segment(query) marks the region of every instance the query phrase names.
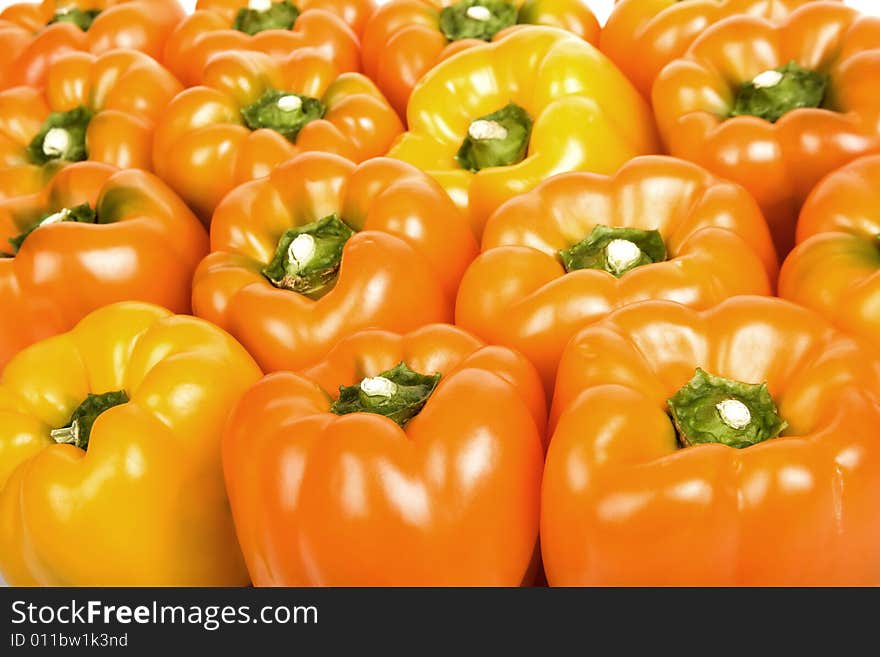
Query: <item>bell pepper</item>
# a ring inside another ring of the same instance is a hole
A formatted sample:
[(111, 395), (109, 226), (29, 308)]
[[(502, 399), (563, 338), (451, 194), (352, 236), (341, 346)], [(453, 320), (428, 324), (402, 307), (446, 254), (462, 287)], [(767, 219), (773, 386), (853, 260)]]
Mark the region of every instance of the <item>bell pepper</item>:
[(877, 501), (880, 497), (880, 363), (860, 342), (836, 330), (814, 312), (774, 298), (738, 297), (702, 313), (671, 302), (651, 301), (626, 307), (572, 338), (562, 357), (552, 411), (554, 426), (543, 479), (541, 541), (545, 568), (550, 585), (734, 586), (880, 585), (880, 525), (877, 521)]
[(490, 585), (513, 586), (530, 583), (534, 575), (545, 418), (543, 393), (536, 372), (524, 357), (502, 347), (488, 347), (471, 335), (450, 325), (430, 325), (403, 336), (371, 329), (341, 340), (326, 358), (301, 374), (282, 372), (264, 377), (241, 398), (230, 418), (223, 440), (223, 463), (236, 529), (252, 580), (257, 586)]
[(205, 69), (205, 85), (188, 89), (171, 103), (157, 128), (154, 149), (155, 169), (207, 222), (218, 202), (237, 184), (266, 175), (276, 166), (300, 152), (317, 150), (335, 153), (357, 162), (384, 154), (403, 128), (397, 115), (371, 81), (360, 74), (339, 72), (331, 62), (314, 54), (295, 53), (281, 63), (264, 54), (253, 52), (234, 52), (216, 55)]
[(81, 162), (63, 168), (39, 194), (0, 201), (0, 288), (4, 311), (0, 316), (0, 368), (16, 351), (37, 339), (69, 329), (91, 311), (115, 301), (134, 300), (156, 303), (178, 313), (189, 313), (191, 281), (195, 268), (208, 251), (208, 236), (198, 219), (164, 183), (150, 173), (131, 169), (122, 171), (98, 162)]
[(211, 225), (211, 254), (200, 264), (193, 281), (193, 311), (229, 331), (243, 343), (264, 370), (301, 369), (322, 358), (340, 338), (367, 327), (406, 332), (430, 322), (451, 321), (457, 284), (477, 249), (466, 219), (434, 181), (413, 167), (394, 160), (378, 157), (358, 166), (336, 155), (308, 152), (276, 168), (268, 177), (240, 185), (219, 204)]
[(0, 198), (37, 192), (61, 165), (71, 162), (89, 160), (126, 168), (152, 169), (153, 124), (181, 87), (171, 74), (144, 53), (128, 50), (116, 50), (99, 56), (75, 51), (59, 57), (49, 66), (45, 87), (40, 89), (26, 86), (16, 87), (0, 92)]
[[(49, 64), (59, 55), (71, 51), (85, 51), (97, 55), (119, 48), (138, 50), (161, 62), (167, 38), (185, 14), (177, 0), (70, 0), (62, 3), (55, 0), (43, 0), (39, 3), (21, 2), (10, 5), (0, 13), (0, 24), (18, 28), (15, 45), (6, 52), (11, 54), (7, 66), (0, 66), (0, 89), (20, 85), (42, 85)], [(5, 50), (7, 47), (6, 32), (0, 27)]]
[(229, 409), (261, 374), (249, 355), (228, 334), (200, 319), (174, 315), (156, 306), (132, 302), (109, 305), (89, 315), (71, 331), (35, 344), (14, 357), (0, 376), (0, 574), (12, 585), (93, 586), (246, 586), (248, 577), (235, 536), (223, 480), (220, 444)]
[(269, 29), (289, 29), (300, 15), (310, 10), (319, 10), (331, 13), (343, 20), (358, 36), (362, 34), (367, 21), (376, 8), (376, 0), (289, 0), (285, 3), (274, 0), (272, 2), (248, 0), (197, 0), (195, 7), (196, 11), (205, 10), (219, 13), (231, 20), (237, 29), (242, 28), (250, 34)]
[(648, 299), (667, 299), (698, 308), (708, 308), (735, 294), (773, 294), (778, 267), (769, 231), (754, 200), (739, 186), (716, 178), (696, 165), (669, 157), (645, 156), (632, 160), (612, 177), (580, 172), (560, 175), (507, 202), (490, 217), (483, 236), (482, 251), (463, 277), (456, 304), (456, 323), (487, 341), (519, 349), (536, 365), (550, 394), (558, 365), (565, 343), (580, 329), (621, 306)]
[(601, 34), (600, 49), (622, 70), (645, 97), (650, 99), (653, 82), (665, 65), (683, 56), (689, 47), (707, 28), (731, 16), (750, 15), (780, 21), (796, 9), (814, 0), (689, 0), (685, 3), (678, 0), (618, 0)]
[(480, 236), (487, 217), (508, 198), (531, 189), (551, 175), (580, 169), (610, 174), (632, 157), (657, 150), (653, 121), (648, 106), (622, 74), (595, 47), (573, 35), (552, 27), (524, 26), (493, 42), (471, 48), (445, 61), (428, 73), (412, 93), (407, 112), (409, 128), (388, 154), (416, 165), (438, 179), (459, 206), (468, 210), (475, 233)]
[(770, 225), (779, 254), (783, 258), (793, 247), (797, 212), (810, 191), (824, 175), (862, 155), (880, 149), (880, 95), (875, 93), (875, 82), (880, 76), (880, 22), (837, 3), (814, 2), (805, 5), (776, 26), (768, 20), (747, 16), (733, 17), (712, 27), (696, 41), (686, 56), (671, 63), (662, 71), (653, 88), (654, 107), (660, 131), (671, 153), (699, 163), (718, 175), (742, 184), (757, 198)]
[(374, 7), (372, 0), (198, 0), (195, 12), (183, 20), (169, 38), (165, 52), (165, 60), (171, 71), (187, 86), (202, 84), (204, 68), (213, 55), (234, 50), (252, 50), (279, 57), (286, 57), (294, 52), (318, 54), (332, 61), (340, 72), (360, 71), (359, 36), (351, 27), (361, 25)]
[(783, 297), (815, 310), (847, 332), (860, 336), (880, 348), (880, 310), (877, 303), (880, 293), (880, 220), (877, 213), (880, 202), (880, 156), (874, 155), (859, 159), (826, 177), (808, 198), (800, 214), (797, 227), (797, 245), (784, 263), (780, 276), (779, 294)]
[(362, 39), (362, 68), (377, 84), (401, 116), (405, 116), (407, 103), (414, 86), (437, 63), (462, 50), (492, 39), (496, 35), (517, 24), (535, 24), (563, 28), (596, 45), (599, 39), (599, 23), (587, 5), (580, 0), (393, 0), (378, 9), (369, 20)]
[(17, 73), (18, 68), (15, 63), (18, 56), (30, 43), (32, 36), (28, 30), (7, 19), (0, 18), (0, 41), (3, 45), (5, 56), (0, 59), (0, 91), (14, 84), (13, 78)]

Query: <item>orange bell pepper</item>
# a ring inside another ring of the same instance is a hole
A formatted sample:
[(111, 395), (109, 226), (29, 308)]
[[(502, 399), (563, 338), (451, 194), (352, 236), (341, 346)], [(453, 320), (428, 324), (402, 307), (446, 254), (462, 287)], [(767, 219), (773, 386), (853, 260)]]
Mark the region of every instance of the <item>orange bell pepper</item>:
[(696, 165), (668, 157), (646, 156), (630, 161), (613, 178), (584, 172), (560, 175), (509, 201), (491, 216), (483, 236), (482, 253), (464, 275), (457, 299), (456, 323), (490, 342), (516, 348), (529, 357), (542, 375), (548, 394), (552, 391), (557, 365), (565, 344), (575, 332), (621, 306), (646, 299), (668, 299), (698, 308), (708, 308), (735, 294), (773, 294), (778, 267), (769, 231), (753, 199), (740, 186), (717, 179)]
[(13, 85), (13, 77), (18, 69), (16, 65), (16, 59), (32, 40), (32, 36), (29, 31), (8, 20), (0, 18), (0, 41), (5, 51), (5, 56), (0, 59), (0, 91)]
[(219, 201), (237, 184), (268, 174), (274, 167), (302, 151), (322, 151), (336, 153), (356, 162), (382, 155), (403, 129), (397, 115), (371, 81), (360, 74), (348, 73), (340, 74), (331, 62), (314, 54), (298, 52), (281, 62), (261, 53), (244, 51), (216, 55), (205, 69), (205, 85), (186, 90), (171, 103), (157, 128), (154, 149), (156, 171), (207, 221)]
[(465, 331), (448, 325), (430, 325), (404, 336), (372, 329), (340, 341), (326, 358), (301, 375), (285, 372), (266, 376), (243, 396), (229, 420), (223, 443), (223, 463), (236, 529), (251, 577), (256, 586), (370, 585), (517, 585), (531, 582), (534, 575), (545, 416), (543, 391), (535, 371), (525, 358), (502, 347), (488, 347)]
[(804, 204), (797, 226), (797, 246), (785, 261), (780, 276), (779, 295), (814, 309), (844, 330), (863, 337), (875, 346), (880, 347), (880, 238), (880, 218), (877, 213), (880, 202), (880, 154), (859, 159), (826, 177), (817, 187)]
[(276, 6), (286, 4), (277, 0), (266, 1), (242, 0), (197, 0), (195, 7), (196, 11), (205, 10), (221, 14), (233, 24), (237, 18), (240, 25), (253, 34), (255, 27), (266, 29), (289, 29), (289, 27), (278, 27), (280, 21), (282, 26), (291, 21), (295, 22), (296, 18), (309, 10), (319, 10), (328, 12), (343, 20), (358, 36), (362, 34), (367, 21), (378, 6), (375, 0), (288, 0), (295, 8)]
[(125, 299), (157, 303), (177, 313), (189, 313), (191, 281), (195, 268), (208, 251), (208, 236), (197, 218), (169, 188), (151, 173), (135, 170), (121, 170), (95, 162), (82, 162), (63, 168), (42, 191), (34, 195), (0, 201), (0, 297), (3, 301), (3, 311), (0, 315), (0, 368), (15, 352), (38, 339), (72, 328), (85, 314), (105, 305)]
[(75, 51), (59, 57), (49, 66), (45, 87), (41, 89), (24, 86), (16, 87), (0, 92), (0, 198), (37, 192), (60, 166), (68, 162), (87, 160), (105, 163), (124, 168), (152, 169), (153, 123), (181, 87), (171, 74), (145, 54), (130, 50), (117, 50), (98, 56)]
[(391, 159), (377, 158), (357, 166), (339, 156), (308, 152), (275, 169), (268, 177), (244, 184), (229, 194), (217, 208), (211, 226), (211, 253), (200, 265), (194, 277), (193, 306), (195, 313), (227, 329), (243, 343), (266, 371), (300, 369), (322, 358), (341, 337), (369, 327), (405, 332), (430, 322), (451, 321), (455, 294), (461, 275), (477, 251), (467, 221), (439, 186), (415, 168)]
[(599, 23), (587, 5), (580, 0), (393, 0), (378, 9), (369, 20), (362, 39), (362, 68), (377, 84), (401, 116), (405, 116), (407, 102), (414, 86), (437, 63), (466, 48), (490, 40), (498, 33), (516, 24), (537, 24), (565, 29), (593, 44), (598, 44), (600, 28)]
[(230, 336), (211, 324), (188, 316), (175, 316), (156, 305), (128, 302), (106, 306), (85, 317), (72, 331), (40, 342), (19, 353), (2, 372), (0, 384), (0, 576), (16, 586), (247, 586), (247, 573), (235, 536), (223, 479), (220, 444), (229, 409), (261, 374), (250, 357)]
[[(0, 89), (20, 85), (42, 85), (48, 65), (59, 55), (72, 51), (85, 51), (97, 55), (119, 48), (139, 50), (162, 63), (166, 39), (184, 16), (184, 12), (177, 0), (66, 0), (62, 3), (57, 0), (43, 0), (39, 3), (21, 2), (10, 5), (0, 13), (0, 36), (4, 47), (11, 56), (0, 68)], [(6, 41), (15, 30), (15, 43)]]
[(814, 0), (689, 0), (685, 3), (678, 0), (618, 0), (601, 34), (600, 48), (629, 78), (644, 96), (650, 99), (653, 82), (665, 65), (683, 56), (689, 47), (707, 28), (731, 16), (750, 15), (781, 22), (794, 10)]
[(407, 111), (409, 129), (392, 148), (388, 155), (412, 163), (437, 178), (459, 206), (468, 210), (475, 234), (479, 236), (489, 215), (507, 199), (532, 188), (551, 175), (578, 170), (612, 173), (634, 156), (655, 152), (657, 147), (651, 110), (625, 77), (593, 46), (568, 32), (548, 27), (522, 26), (494, 42), (472, 47), (440, 63), (424, 77), (411, 96)]
[(340, 72), (360, 71), (359, 32), (355, 31), (366, 19), (375, 7), (372, 0), (199, 0), (195, 12), (183, 20), (169, 38), (165, 51), (165, 61), (172, 72), (187, 86), (202, 84), (204, 68), (213, 55), (234, 50), (252, 50), (279, 57), (286, 57), (295, 52), (317, 54), (331, 60)]
[(652, 301), (628, 306), (580, 333), (567, 346), (560, 366), (552, 413), (555, 422), (543, 479), (541, 541), (545, 568), (550, 585), (641, 585), (653, 586), (880, 585), (880, 525), (877, 521), (877, 501), (880, 497), (880, 360), (865, 351), (865, 345), (836, 330), (812, 311), (772, 298), (738, 297), (702, 313), (671, 302)]
[(880, 94), (875, 93), (875, 82), (880, 76), (880, 22), (837, 3), (813, 2), (803, 6), (777, 25), (757, 17), (741, 16), (722, 21), (704, 33), (684, 57), (671, 63), (662, 71), (653, 88), (654, 107), (660, 131), (671, 153), (699, 163), (718, 175), (742, 184), (757, 198), (770, 225), (781, 258), (793, 247), (797, 213), (806, 196), (824, 175), (858, 157), (880, 149)]

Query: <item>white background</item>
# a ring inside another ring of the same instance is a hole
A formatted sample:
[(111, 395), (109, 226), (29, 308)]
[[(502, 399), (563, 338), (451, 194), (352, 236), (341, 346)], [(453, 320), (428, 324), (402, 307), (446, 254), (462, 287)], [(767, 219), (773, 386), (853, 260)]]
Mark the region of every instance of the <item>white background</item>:
[[(613, 5), (613, 0), (585, 0), (587, 4), (591, 7), (596, 15), (603, 24), (607, 17)], [(880, 15), (880, 0), (846, 0), (846, 4), (859, 9), (867, 13), (875, 15)], [(195, 0), (180, 0), (181, 4), (185, 7), (191, 10), (195, 5)], [(0, 9), (4, 8), (14, 3), (17, 0), (0, 0)], [(379, 4), (383, 4), (388, 0), (378, 0)], [(5, 584), (0, 576), (0, 586)]]

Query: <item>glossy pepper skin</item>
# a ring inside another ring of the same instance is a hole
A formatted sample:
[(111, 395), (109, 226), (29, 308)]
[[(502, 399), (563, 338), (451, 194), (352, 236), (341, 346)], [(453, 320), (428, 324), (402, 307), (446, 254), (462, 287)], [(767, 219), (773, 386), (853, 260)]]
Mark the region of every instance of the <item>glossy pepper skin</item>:
[[(208, 252), (208, 237), (202, 225), (182, 201), (159, 179), (143, 170), (121, 170), (95, 162), (81, 162), (64, 167), (41, 193), (0, 201), (0, 292), (4, 311), (0, 317), (0, 368), (18, 350), (36, 340), (69, 329), (90, 312), (115, 301), (133, 300), (157, 303), (177, 313), (189, 313), (191, 280), (197, 265)], [(9, 242), (52, 214), (83, 204), (96, 211), (98, 224), (64, 221), (38, 226), (21, 243), (17, 253)]]
[(9, 20), (0, 18), (0, 40), (8, 54), (0, 60), (0, 91), (14, 84), (13, 80), (17, 70), (15, 63), (16, 58), (28, 45), (32, 39), (32, 35), (28, 30)]
[(644, 96), (650, 100), (652, 84), (665, 65), (683, 56), (691, 44), (708, 28), (718, 22), (735, 15), (749, 15), (777, 21), (785, 20), (793, 10), (816, 0), (686, 0), (618, 0), (600, 36), (600, 48), (628, 77)]
[[(326, 358), (301, 374), (285, 372), (266, 376), (245, 394), (231, 416), (223, 441), (223, 461), (236, 529), (253, 582), (258, 586), (481, 585), (515, 586), (529, 582), (537, 538), (540, 481), (543, 458), (544, 397), (536, 372), (524, 357), (502, 347), (488, 347), (471, 335), (450, 325), (430, 325), (403, 336), (376, 330), (361, 332), (338, 343)], [(341, 386), (358, 385), (362, 379), (384, 372), (402, 362), (419, 373), (441, 373), (439, 383), (419, 413), (402, 428), (388, 417), (373, 413), (333, 414), (329, 409)]]
[[(107, 306), (88, 316), (71, 331), (28, 347), (4, 368), (0, 386), (0, 573), (12, 585), (97, 586), (117, 585), (208, 586), (246, 585), (249, 581), (235, 535), (223, 481), (220, 450), (221, 434), (231, 406), (261, 374), (251, 358), (228, 334), (200, 319), (172, 314), (156, 306), (130, 302)], [(74, 409), (89, 395), (123, 390), (130, 401), (103, 411), (92, 425), (87, 451), (70, 444), (56, 444), (49, 432), (68, 423)]]
[[(698, 162), (718, 175), (742, 184), (757, 198), (770, 225), (779, 254), (784, 258), (794, 244), (795, 221), (801, 204), (817, 182), (829, 172), (862, 155), (880, 149), (878, 130), (880, 99), (873, 86), (880, 75), (880, 22), (837, 3), (816, 2), (805, 5), (776, 26), (761, 18), (745, 16), (731, 18), (706, 31), (684, 58), (674, 61), (663, 70), (653, 88), (654, 108), (661, 133), (672, 155)], [(741, 85), (792, 61), (807, 69), (827, 76), (828, 87), (820, 107), (792, 109), (774, 123), (750, 115), (728, 118)]]
[[(880, 363), (860, 343), (835, 329), (813, 312), (773, 298), (738, 297), (702, 313), (668, 302), (647, 302), (627, 307), (574, 337), (563, 355), (553, 405), (554, 427), (543, 481), (541, 542), (545, 567), (550, 585), (877, 585), (880, 580), (880, 534), (876, 504), (880, 490), (880, 442), (878, 438)], [(741, 450), (714, 443), (679, 449), (665, 401), (693, 376), (696, 367), (749, 384), (766, 382), (781, 417), (790, 424), (781, 436)]]
[(171, 74), (148, 56), (136, 51), (118, 50), (97, 56), (81, 52), (67, 53), (49, 65), (44, 89), (22, 86), (0, 92), (0, 198), (37, 192), (67, 159), (62, 157), (43, 162), (35, 159), (28, 147), (46, 125), (51, 113), (68, 112), (81, 108), (92, 115), (85, 131), (84, 157), (89, 160), (126, 168), (152, 169), (152, 145), (154, 122), (182, 87)]
[(234, 28), (235, 20), (239, 11), (248, 7), (248, 0), (198, 0), (195, 12), (184, 19), (169, 38), (165, 51), (165, 60), (171, 71), (187, 86), (202, 84), (204, 67), (214, 55), (234, 50), (250, 50), (284, 58), (295, 52), (322, 56), (332, 61), (340, 71), (360, 71), (358, 28), (374, 8), (373, 0), (298, 0), (292, 4), (300, 10), (291, 29), (269, 29), (250, 34)]
[[(310, 10), (322, 10), (333, 14), (343, 20), (357, 35), (361, 35), (368, 19), (375, 10), (377, 5), (375, 0), (297, 0), (292, 2), (298, 11), (300, 15)], [(250, 7), (254, 3), (247, 0), (196, 0), (196, 10), (204, 10), (216, 12), (234, 20), (241, 9)]]
[(840, 169), (823, 179), (804, 204), (797, 226), (797, 245), (785, 262), (780, 277), (779, 295), (815, 310), (847, 332), (864, 337), (875, 346), (880, 346), (880, 313), (876, 307), (880, 291), (880, 219), (876, 210), (880, 205), (880, 156), (866, 156)]
[[(193, 308), (196, 314), (224, 327), (242, 342), (265, 371), (298, 370), (320, 360), (342, 337), (368, 327), (405, 332), (427, 323), (452, 320), (455, 291), (463, 272), (477, 251), (465, 217), (459, 212), (437, 184), (412, 166), (381, 157), (357, 166), (334, 154), (306, 153), (275, 169), (268, 177), (244, 184), (231, 192), (217, 208), (211, 226), (211, 254), (198, 266), (193, 285)], [(335, 213), (355, 234), (345, 243), (335, 287), (318, 300), (292, 290), (275, 287), (262, 272), (274, 256), (280, 236), (288, 229), (308, 224)]]
[[(388, 155), (407, 161), (430, 173), (444, 186), (459, 206), (468, 210), (475, 233), (479, 236), (489, 215), (507, 199), (532, 188), (549, 176), (573, 170), (587, 170), (610, 174), (633, 156), (654, 152), (657, 147), (650, 110), (630, 83), (599, 51), (577, 37), (554, 28), (525, 26), (494, 42), (468, 49), (444, 61), (427, 74), (413, 92), (407, 111), (409, 131), (400, 138)], [(534, 122), (524, 160), (507, 166), (492, 166), (473, 173), (454, 159), (475, 120), (500, 109), (512, 102), (524, 109)]]
[[(370, 18), (362, 38), (362, 68), (377, 84), (401, 116), (405, 116), (407, 102), (415, 84), (437, 63), (466, 48), (483, 43), (480, 38), (461, 38), (451, 39), (441, 30), (440, 13), (444, 8), (456, 4), (455, 0), (394, 0), (379, 8)], [(600, 28), (599, 23), (587, 5), (579, 0), (514, 0), (508, 4), (516, 8), (516, 22), (520, 24), (537, 24), (565, 29), (593, 44), (598, 45)]]
[[(645, 156), (631, 161), (612, 177), (580, 172), (560, 175), (505, 203), (490, 218), (483, 236), (482, 253), (464, 275), (457, 299), (456, 323), (490, 342), (516, 348), (528, 356), (540, 372), (549, 395), (552, 391), (557, 365), (565, 344), (577, 331), (621, 306), (649, 299), (667, 299), (698, 308), (708, 308), (735, 294), (773, 294), (778, 267), (769, 231), (755, 203), (743, 188), (716, 178), (696, 165), (669, 157)], [(668, 252), (664, 260), (635, 267), (617, 278), (607, 270), (565, 267), (559, 253), (586, 239), (597, 226), (658, 230)]]
[[(72, 0), (62, 3), (55, 0), (44, 0), (39, 3), (16, 2), (0, 12), (0, 35), (9, 58), (0, 65), (0, 89), (20, 85), (39, 85), (43, 83), (48, 66), (58, 55), (71, 51), (83, 51), (98, 55), (119, 48), (138, 50), (161, 62), (167, 38), (185, 14), (177, 0)], [(64, 10), (71, 9), (88, 12), (99, 12), (85, 29), (65, 18)]]
[[(384, 154), (403, 128), (399, 118), (372, 82), (361, 74), (341, 73), (330, 61), (312, 54), (296, 53), (281, 63), (260, 52), (232, 52), (215, 56), (205, 70), (205, 85), (188, 89), (173, 100), (157, 127), (153, 152), (156, 170), (206, 221), (225, 194), (238, 184), (267, 174), (276, 166), (301, 152), (310, 151), (332, 152), (357, 162)], [(320, 100), (324, 108), (323, 116), (308, 123), (291, 139), (272, 129), (251, 129), (241, 111), (258, 101), (270, 89), (297, 93)]]

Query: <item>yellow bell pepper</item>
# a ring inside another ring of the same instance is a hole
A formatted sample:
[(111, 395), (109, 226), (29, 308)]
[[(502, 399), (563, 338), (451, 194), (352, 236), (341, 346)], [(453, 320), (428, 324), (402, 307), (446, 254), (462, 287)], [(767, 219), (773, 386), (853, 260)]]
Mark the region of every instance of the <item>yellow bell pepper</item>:
[(415, 164), (439, 181), (457, 204), (468, 210), (476, 234), (480, 236), (487, 217), (508, 198), (531, 189), (550, 175), (579, 170), (610, 174), (636, 155), (657, 152), (658, 142), (650, 109), (634, 87), (616, 67), (590, 44), (557, 28), (526, 26), (505, 31), (499, 40), (458, 53), (438, 65), (415, 87), (407, 108), (409, 131), (400, 137), (388, 155)]
[(249, 580), (236, 538), (226, 496), (220, 459), (220, 438), (229, 409), (261, 374), (252, 359), (232, 337), (207, 322), (142, 303), (125, 302), (104, 307), (87, 316), (73, 330), (32, 345), (10, 360), (0, 378), (0, 573), (12, 585), (246, 585)]

